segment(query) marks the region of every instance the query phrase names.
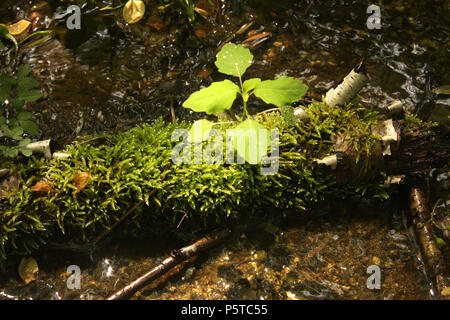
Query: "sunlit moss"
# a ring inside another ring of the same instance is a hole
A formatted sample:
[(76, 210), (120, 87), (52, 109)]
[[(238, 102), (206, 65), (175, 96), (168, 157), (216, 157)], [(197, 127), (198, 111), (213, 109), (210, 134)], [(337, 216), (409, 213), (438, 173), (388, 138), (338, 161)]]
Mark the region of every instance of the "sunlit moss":
[[(25, 164), (16, 164), (13, 169), (19, 172), (24, 181), (21, 188), (9, 195), (8, 200), (0, 203), (0, 253), (3, 257), (12, 247), (28, 250), (35, 249), (50, 237), (65, 237), (72, 240), (88, 240), (103, 232), (122, 216), (126, 210), (139, 201), (151, 210), (144, 210), (131, 221), (138, 223), (144, 219), (151, 222), (154, 227), (164, 230), (176, 227), (182, 217), (199, 222), (199, 229), (207, 222), (223, 223), (242, 220), (255, 215), (277, 215), (281, 217), (289, 210), (303, 212), (318, 202), (335, 198), (341, 198), (358, 193), (370, 197), (387, 197), (386, 192), (382, 187), (385, 175), (381, 173), (363, 185), (340, 184), (334, 175), (327, 172), (314, 161), (333, 152), (332, 136), (345, 133), (353, 140), (354, 148), (359, 154), (367, 153), (380, 137), (373, 136), (369, 126), (381, 118), (376, 112), (351, 106), (331, 108), (317, 101), (306, 108), (311, 120), (292, 126), (288, 125), (279, 113), (264, 114), (254, 117), (269, 129), (277, 128), (280, 133), (280, 154), (278, 175), (260, 175), (259, 165), (220, 164), (172, 165), (171, 152), (175, 142), (171, 141), (172, 131), (177, 128), (190, 128), (189, 123), (167, 124), (161, 121), (140, 126), (114, 136), (101, 146), (83, 143), (89, 136), (68, 146), (63, 150), (72, 156), (67, 160), (32, 158)], [(88, 172), (92, 175), (86, 187), (76, 194), (72, 179), (77, 172)], [(37, 182), (46, 180), (54, 189), (53, 194), (37, 194), (29, 189)], [(219, 129), (225, 131), (231, 124), (222, 124)], [(153, 189), (158, 190), (149, 197)]]

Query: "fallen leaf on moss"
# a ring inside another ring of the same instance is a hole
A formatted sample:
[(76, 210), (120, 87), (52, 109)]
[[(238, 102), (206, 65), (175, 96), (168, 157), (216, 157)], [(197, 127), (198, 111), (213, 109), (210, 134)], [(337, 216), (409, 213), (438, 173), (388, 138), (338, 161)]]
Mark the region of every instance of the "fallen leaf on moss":
[(19, 275), (23, 281), (27, 284), (35, 280), (36, 279), (36, 275), (39, 270), (38, 265), (36, 261), (33, 257), (23, 257), (20, 262), (18, 267), (18, 271)]
[(136, 23), (137, 22), (142, 19), (145, 13), (146, 8), (144, 2), (140, 0), (129, 0), (125, 5), (123, 11), (123, 16), (126, 22), (130, 24)]
[(73, 178), (73, 185), (78, 189), (74, 192), (77, 193), (79, 193), (88, 183), (90, 179), (91, 176), (90, 173), (86, 172), (78, 172)]
[(52, 186), (47, 182), (43, 181), (39, 181), (41, 182), (37, 182), (34, 186), (33, 185), (30, 189), (35, 192), (44, 193), (52, 193), (54, 190)]

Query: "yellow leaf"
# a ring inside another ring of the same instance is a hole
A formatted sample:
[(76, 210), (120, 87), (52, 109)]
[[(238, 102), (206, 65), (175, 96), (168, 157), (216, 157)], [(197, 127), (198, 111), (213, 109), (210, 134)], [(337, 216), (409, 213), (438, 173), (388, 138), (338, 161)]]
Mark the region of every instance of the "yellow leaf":
[(22, 280), (27, 284), (36, 279), (36, 275), (39, 270), (38, 265), (36, 261), (33, 257), (23, 257), (19, 263), (18, 272)]
[(88, 183), (91, 176), (90, 173), (86, 172), (78, 172), (73, 178), (73, 182), (74, 186), (78, 189), (74, 192), (76, 193), (79, 193)]
[(145, 5), (143, 1), (139, 0), (129, 0), (125, 5), (123, 11), (123, 16), (126, 22), (130, 24), (132, 24), (138, 22), (144, 16), (145, 12)]
[(10, 25), (2, 25), (7, 28), (10, 34), (14, 36), (19, 36), (23, 34), (23, 33), (27, 31), (31, 24), (31, 22), (23, 19), (14, 24)]

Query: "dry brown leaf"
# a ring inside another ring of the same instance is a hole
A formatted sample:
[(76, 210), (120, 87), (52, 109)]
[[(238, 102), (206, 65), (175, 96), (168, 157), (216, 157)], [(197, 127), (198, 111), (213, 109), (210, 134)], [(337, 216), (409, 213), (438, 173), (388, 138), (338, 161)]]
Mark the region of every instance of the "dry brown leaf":
[(27, 20), (22, 19), (16, 23), (11, 25), (1, 25), (5, 27), (6, 27), (11, 35), (15, 36), (19, 36), (26, 32), (29, 28), (31, 24), (31, 22)]
[(20, 262), (18, 267), (18, 271), (19, 275), (23, 281), (27, 284), (35, 280), (36, 279), (36, 275), (39, 270), (38, 265), (36, 261), (33, 257), (29, 256), (31, 257), (23, 257)]
[(199, 38), (202, 39), (202, 38), (206, 37), (207, 34), (205, 30), (203, 29), (198, 29), (195, 31), (195, 35)]
[(136, 23), (137, 22), (142, 19), (145, 13), (146, 8), (144, 2), (140, 0), (129, 0), (125, 5), (123, 11), (123, 16), (126, 22), (130, 24)]
[(79, 193), (88, 183), (90, 179), (91, 176), (90, 173), (86, 172), (78, 172), (73, 178), (73, 185), (78, 189), (74, 192), (77, 193)]
[(53, 188), (49, 183), (44, 181), (39, 181), (41, 182), (37, 182), (34, 186), (33, 185), (30, 189), (35, 192), (44, 193), (53, 193), (54, 189)]
[(265, 33), (261, 33), (251, 36), (242, 42), (244, 45), (244, 43), (248, 43), (253, 41), (257, 39), (258, 39), (271, 35), (271, 33), (269, 32), (263, 32)]

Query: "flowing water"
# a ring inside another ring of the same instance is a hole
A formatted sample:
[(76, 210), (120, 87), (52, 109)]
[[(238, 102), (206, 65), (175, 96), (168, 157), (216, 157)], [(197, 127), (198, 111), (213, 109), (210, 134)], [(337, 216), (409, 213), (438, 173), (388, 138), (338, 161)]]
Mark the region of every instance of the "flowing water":
[[(20, 63), (31, 64), (35, 78), (41, 83), (42, 99), (28, 106), (42, 130), (41, 138), (52, 138), (62, 146), (78, 135), (113, 132), (161, 117), (170, 122), (172, 105), (177, 118), (191, 120), (198, 116), (180, 106), (190, 93), (224, 77), (215, 70), (214, 61), (219, 47), (225, 41), (241, 42), (248, 37), (248, 32), (269, 32), (269, 36), (248, 43), (256, 61), (245, 76), (269, 79), (283, 75), (298, 77), (308, 84), (310, 97), (319, 99), (363, 59), (372, 78), (360, 93), (359, 100), (366, 105), (383, 107), (395, 99), (401, 99), (410, 110), (446, 125), (450, 124), (450, 99), (433, 94), (434, 89), (450, 83), (449, 70), (450, 1), (423, 1), (412, 4), (406, 1), (380, 1), (382, 29), (369, 30), (366, 24), (368, 3), (364, 1), (260, 1), (221, 1), (223, 18), (198, 19), (188, 29), (185, 16), (173, 6), (161, 11), (151, 4), (143, 21), (134, 25), (126, 25), (121, 17), (121, 10), (83, 13), (81, 30), (68, 30), (64, 19), (58, 19), (54, 14), (66, 11), (60, 1), (17, 1), (3, 0), (0, 6), (0, 23), (14, 22), (36, 11), (43, 15), (42, 24), (55, 32), (41, 43), (21, 49), (16, 62), (8, 65), (9, 57), (1, 58), (0, 66), (8, 71)], [(260, 230), (242, 234), (210, 254), (184, 265), (181, 271), (162, 284), (155, 284), (136, 295), (141, 299), (419, 299), (435, 297), (434, 289), (426, 277), (404, 214), (396, 198), (387, 203), (367, 203), (359, 199), (352, 204), (331, 204), (304, 217), (264, 224)], [(172, 234), (164, 243), (148, 237), (111, 243), (92, 254), (48, 250), (36, 256), (40, 267), (38, 279), (27, 286), (23, 284), (16, 273), (19, 257), (10, 257), (0, 274), (0, 298), (65, 299), (102, 299), (156, 264), (172, 250), (187, 244)], [(68, 265), (79, 265), (82, 271), (82, 289), (69, 291), (66, 285)], [(367, 268), (375, 263), (382, 269), (382, 289), (373, 291), (367, 288)], [(249, 105), (250, 112), (262, 111), (265, 106), (253, 99)], [(198, 5), (211, 11), (207, 1), (198, 1)], [(112, 3), (97, 0), (98, 8)]]

